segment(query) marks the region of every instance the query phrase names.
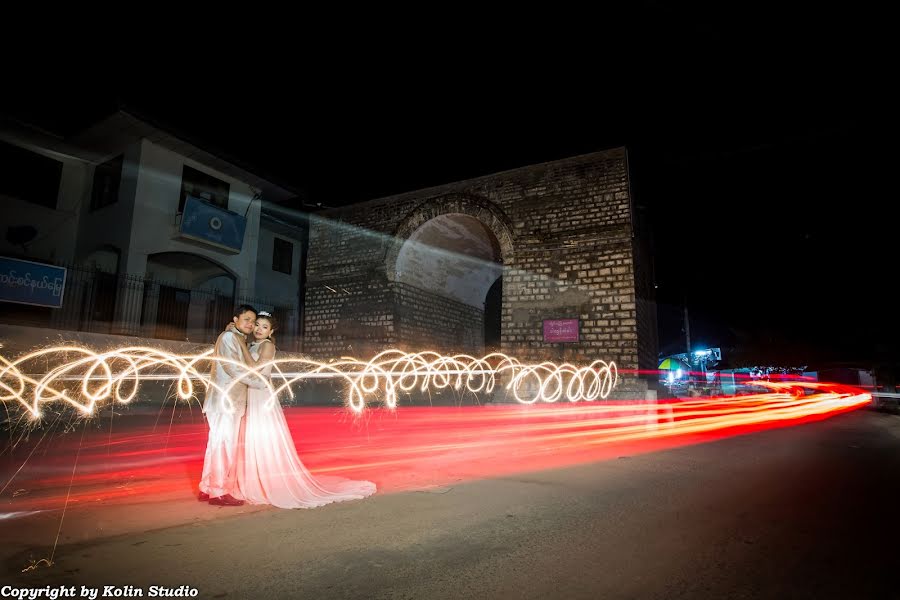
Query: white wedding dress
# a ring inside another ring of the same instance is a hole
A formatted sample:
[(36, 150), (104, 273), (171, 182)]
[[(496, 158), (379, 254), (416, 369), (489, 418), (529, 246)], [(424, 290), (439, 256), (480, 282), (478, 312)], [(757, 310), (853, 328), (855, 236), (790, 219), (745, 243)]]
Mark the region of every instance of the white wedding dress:
[[(236, 485), (240, 497), (252, 504), (269, 504), (282, 508), (312, 508), (335, 502), (360, 499), (371, 495), (377, 490), (374, 483), (331, 476), (315, 477), (308, 471), (299, 458), (281, 406), (277, 401), (270, 403), (268, 389), (249, 388), (246, 412), (239, 439), (236, 467)], [(258, 361), (260, 344), (272, 342), (266, 341), (251, 344), (249, 350), (254, 359)], [(262, 372), (268, 377), (271, 371), (270, 365)]]

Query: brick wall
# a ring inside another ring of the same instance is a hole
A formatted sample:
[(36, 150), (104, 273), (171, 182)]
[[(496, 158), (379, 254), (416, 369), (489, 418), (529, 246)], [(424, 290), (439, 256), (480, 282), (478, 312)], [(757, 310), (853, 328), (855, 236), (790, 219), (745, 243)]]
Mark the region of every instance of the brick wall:
[[(635, 269), (636, 314), (638, 341), (638, 367), (642, 370), (655, 370), (658, 365), (658, 343), (657, 306), (655, 298), (653, 263), (653, 240), (649, 219), (643, 207), (637, 207), (634, 212), (635, 234), (633, 241), (633, 250)], [(656, 376), (649, 376), (649, 380), (654, 381)]]
[[(648, 289), (647, 251), (635, 239), (625, 150), (619, 148), (380, 199), (322, 213), (312, 221), (309, 259), (305, 350), (320, 356), (338, 356), (352, 345), (357, 356), (392, 346), (409, 347), (428, 342), (451, 345), (458, 336), (448, 334), (448, 323), (472, 318), (471, 334), (459, 334), (477, 347), (483, 331), (479, 311), (464, 317), (440, 297), (402, 288), (393, 281), (392, 260), (405, 237), (430, 218), (440, 214), (466, 214), (480, 219), (494, 234), (502, 251), (504, 268), (501, 337), (503, 351), (522, 359), (615, 360), (621, 369), (635, 369), (655, 351), (655, 309)], [(581, 318), (581, 342), (569, 344), (547, 344), (542, 341), (542, 320), (552, 318)], [(463, 349), (474, 354), (482, 351), (478, 347)]]
[(472, 348), (484, 348), (484, 312), (469, 305), (402, 283), (394, 283), (395, 291), (395, 306), (398, 329), (398, 340), (402, 340), (402, 349), (413, 351), (428, 349), (444, 353), (472, 352)]
[(349, 354), (358, 357), (369, 356), (386, 348), (396, 345), (392, 289), (388, 282), (358, 274), (310, 279), (307, 284), (304, 341), (303, 352), (317, 359), (335, 358)]

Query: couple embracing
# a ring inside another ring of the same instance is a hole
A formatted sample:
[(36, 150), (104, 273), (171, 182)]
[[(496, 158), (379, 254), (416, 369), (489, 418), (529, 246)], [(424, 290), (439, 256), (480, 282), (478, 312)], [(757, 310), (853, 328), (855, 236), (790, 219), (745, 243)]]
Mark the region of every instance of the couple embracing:
[[(300, 460), (280, 403), (271, 397), (271, 388), (266, 381), (270, 376), (276, 351), (273, 335), (278, 323), (270, 313), (242, 304), (235, 311), (232, 323), (216, 340), (212, 381), (203, 408), (209, 427), (209, 435), (200, 484), (199, 500), (220, 506), (239, 506), (245, 504), (269, 504), (282, 508), (311, 508), (334, 502), (364, 498), (375, 492), (375, 485), (367, 481), (354, 481), (336, 477), (313, 477)], [(258, 369), (259, 375), (248, 373), (248, 368)]]

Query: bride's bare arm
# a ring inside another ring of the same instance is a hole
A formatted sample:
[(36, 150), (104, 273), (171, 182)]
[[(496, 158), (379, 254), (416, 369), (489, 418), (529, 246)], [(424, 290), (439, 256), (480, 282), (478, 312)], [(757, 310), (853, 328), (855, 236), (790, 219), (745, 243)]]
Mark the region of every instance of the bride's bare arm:
[[(270, 362), (273, 358), (275, 353), (275, 348), (273, 343), (262, 343), (259, 347), (259, 357), (258, 361), (253, 361), (251, 356), (246, 356), (250, 367), (256, 367), (261, 364), (265, 365), (259, 372), (259, 376), (249, 377), (246, 383), (249, 387), (261, 389), (265, 388), (271, 374), (272, 366)], [(248, 352), (245, 346), (244, 351)]]
[[(270, 343), (262, 343), (259, 347), (259, 359), (256, 364), (265, 364), (273, 359), (276, 351), (274, 343), (268, 342)], [(262, 370), (265, 376), (269, 376), (271, 372), (271, 364)]]

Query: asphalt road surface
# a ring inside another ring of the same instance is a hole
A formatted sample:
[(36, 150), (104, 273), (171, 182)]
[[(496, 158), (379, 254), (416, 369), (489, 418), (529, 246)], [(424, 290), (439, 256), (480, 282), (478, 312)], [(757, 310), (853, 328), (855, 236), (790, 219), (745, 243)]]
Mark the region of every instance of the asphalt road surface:
[[(900, 416), (861, 410), (818, 422), (639, 455), (615, 457), (587, 465), (476, 481), (418, 491), (381, 494), (363, 501), (298, 511), (268, 509), (236, 513), (210, 506), (217, 518), (107, 538), (60, 544), (52, 567), (21, 573), (24, 555), (7, 556), (3, 584), (21, 587), (91, 586), (119, 585), (124, 598), (131, 589), (141, 589), (147, 598), (150, 585), (195, 587), (198, 598), (815, 598), (900, 598)], [(166, 511), (165, 503), (131, 507), (135, 511)]]

